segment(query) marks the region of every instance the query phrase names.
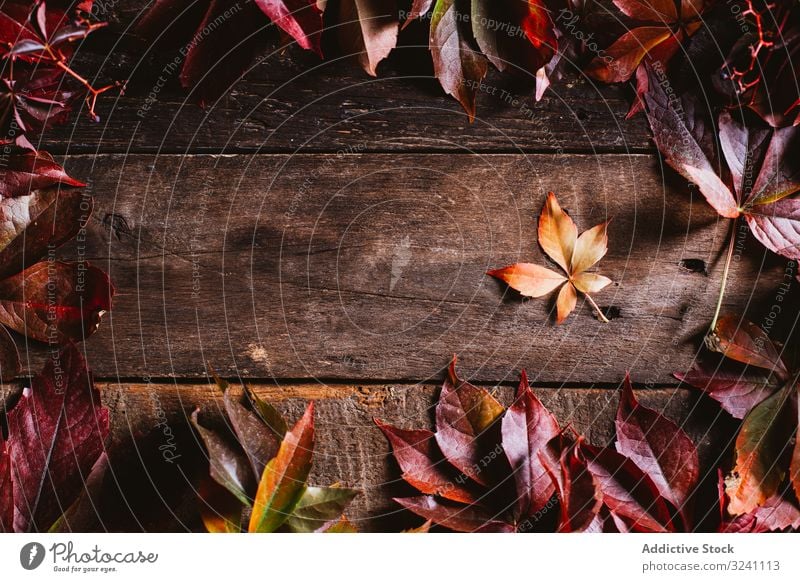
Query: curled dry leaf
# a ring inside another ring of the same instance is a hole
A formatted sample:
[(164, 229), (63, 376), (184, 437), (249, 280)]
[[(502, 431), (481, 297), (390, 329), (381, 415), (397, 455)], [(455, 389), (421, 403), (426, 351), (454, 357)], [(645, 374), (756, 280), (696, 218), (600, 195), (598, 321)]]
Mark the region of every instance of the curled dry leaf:
[(607, 323), (607, 319), (591, 297), (613, 282), (607, 277), (587, 271), (604, 257), (608, 249), (607, 222), (598, 225), (578, 235), (577, 228), (570, 216), (562, 210), (554, 193), (549, 193), (539, 219), (538, 232), (539, 243), (543, 250), (563, 271), (563, 275), (550, 269), (530, 263), (519, 263), (500, 269), (489, 271), (488, 274), (501, 280), (525, 296), (541, 297), (562, 286), (557, 299), (557, 322), (561, 324), (576, 307), (577, 291), (584, 295), (595, 310), (599, 319)]

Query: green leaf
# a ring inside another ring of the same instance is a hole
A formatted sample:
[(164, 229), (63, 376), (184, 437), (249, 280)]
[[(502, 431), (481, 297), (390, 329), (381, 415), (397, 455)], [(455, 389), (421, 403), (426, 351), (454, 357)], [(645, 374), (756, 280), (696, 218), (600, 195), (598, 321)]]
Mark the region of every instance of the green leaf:
[(308, 487), (289, 518), (286, 522), (286, 526), (292, 531), (298, 533), (310, 533), (318, 530), (328, 523), (339, 519), (346, 508), (359, 491), (342, 487), (332, 486), (334, 487)]

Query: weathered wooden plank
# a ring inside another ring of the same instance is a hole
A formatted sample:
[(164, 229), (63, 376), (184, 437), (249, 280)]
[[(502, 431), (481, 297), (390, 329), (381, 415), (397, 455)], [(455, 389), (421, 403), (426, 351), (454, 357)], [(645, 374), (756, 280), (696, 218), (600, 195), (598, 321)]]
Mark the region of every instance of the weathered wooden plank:
[[(77, 156), (66, 163), (73, 175), (89, 179), (97, 204), (85, 247), (71, 248), (109, 270), (119, 289), (114, 311), (88, 347), (94, 369), (100, 377), (197, 377), (208, 360), (223, 374), (257, 378), (309, 378), (423, 381), (438, 373), (457, 352), (479, 380), (501, 381), (519, 367), (527, 367), (535, 381), (617, 383), (628, 369), (655, 384), (673, 383), (672, 371), (686, 369), (695, 358), (697, 339), (711, 318), (719, 284), (718, 256), (728, 229), (700, 199), (692, 203), (683, 183), (663, 183), (655, 159), (649, 156), (379, 155), (260, 156)], [(596, 296), (599, 305), (619, 308), (618, 317), (606, 325), (596, 322), (589, 307), (581, 304), (566, 325), (554, 325), (552, 299), (523, 300), (483, 273), (520, 260), (547, 263), (536, 244), (535, 223), (547, 190), (555, 190), (582, 229), (612, 217), (609, 252), (599, 269), (616, 283)], [(783, 281), (783, 265), (756, 245), (737, 254), (724, 303), (742, 311), (763, 299), (770, 306), (771, 290)], [(710, 265), (711, 275), (686, 269), (687, 259), (700, 260), (695, 269)]]
[(411, 26), (400, 37), (406, 48), (398, 49), (381, 68), (379, 78), (371, 78), (350, 60), (331, 50), (325, 62), (294, 47), (284, 51), (274, 40), (265, 39), (263, 56), (224, 98), (202, 110), (179, 85), (178, 76), (183, 60), (178, 48), (149, 48), (134, 44), (129, 26), (143, 6), (131, 0), (117, 3), (113, 8), (111, 29), (99, 33), (82, 47), (76, 58), (84, 75), (102, 85), (111, 80), (128, 80), (124, 96), (104, 95), (99, 104), (100, 123), (94, 123), (85, 115), (78, 115), (66, 126), (46, 131), (41, 146), (57, 153), (106, 152), (249, 152), (424, 151), (609, 151), (634, 151), (652, 148), (643, 117), (625, 121), (630, 99), (629, 87), (609, 87), (592, 81), (575, 71), (562, 82), (556, 82), (539, 103), (533, 101), (531, 81), (489, 75), (479, 97), (478, 117), (472, 125), (456, 101), (444, 94), (434, 77), (422, 25)]
[[(212, 385), (140, 384), (112, 384), (100, 384), (104, 401), (111, 410), (113, 428), (109, 443), (112, 473), (121, 491), (110, 488), (103, 504), (103, 519), (107, 529), (133, 531), (199, 530), (194, 483), (206, 468), (205, 453), (188, 425), (188, 418), (194, 407), (201, 407), (201, 422), (210, 426), (223, 427), (220, 393)], [(347, 514), (364, 531), (395, 531), (417, 523), (417, 519), (402, 511), (390, 498), (412, 494), (410, 489), (400, 481), (399, 471), (388, 455), (388, 445), (372, 420), (376, 417), (403, 427), (432, 427), (432, 412), (438, 390), (437, 385), (336, 385), (322, 384), (266, 385), (254, 385), (260, 396), (272, 401), (293, 421), (299, 417), (308, 399), (316, 400), (317, 443), (311, 482), (321, 484), (340, 483), (363, 490)], [(715, 404), (699, 398), (695, 391), (676, 389), (637, 390), (637, 395), (643, 403), (662, 412), (685, 428), (699, 446), (703, 467), (713, 472), (732, 435), (733, 423)], [(564, 426), (568, 424), (598, 446), (613, 441), (613, 420), (618, 396), (610, 390), (536, 388), (536, 392)], [(496, 393), (507, 405), (514, 392), (511, 386), (499, 386)]]

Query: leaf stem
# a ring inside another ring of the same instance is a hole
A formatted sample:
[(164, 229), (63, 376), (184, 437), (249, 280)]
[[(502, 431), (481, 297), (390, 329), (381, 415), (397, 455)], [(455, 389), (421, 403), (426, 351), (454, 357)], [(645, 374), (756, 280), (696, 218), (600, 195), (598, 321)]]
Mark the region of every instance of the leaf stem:
[(609, 323), (609, 321), (602, 311), (596, 303), (588, 293), (583, 293), (587, 300), (594, 309), (599, 317), (600, 320), (604, 323)]
[(732, 220), (727, 253), (722, 276), (720, 292), (718, 298), (713, 318), (710, 325), (709, 333), (713, 333), (719, 317), (726, 288), (731, 263), (735, 246), (738, 218)]

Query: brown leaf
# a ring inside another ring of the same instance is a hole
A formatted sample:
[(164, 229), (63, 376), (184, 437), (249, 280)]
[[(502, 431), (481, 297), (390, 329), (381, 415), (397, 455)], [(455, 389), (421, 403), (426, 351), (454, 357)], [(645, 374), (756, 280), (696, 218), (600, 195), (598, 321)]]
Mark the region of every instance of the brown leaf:
[(395, 0), (340, 0), (340, 23), (338, 29), (340, 44), (351, 54), (356, 56), (363, 69), (372, 76), (376, 76), (379, 63), (386, 58), (396, 45), (399, 26), (397, 15), (397, 6)]
[(576, 307), (578, 291), (582, 292), (597, 312), (601, 321), (608, 321), (589, 295), (600, 291), (612, 282), (606, 277), (585, 271), (597, 263), (606, 254), (608, 246), (607, 229), (608, 222), (597, 225), (578, 236), (576, 224), (562, 209), (552, 191), (548, 196), (539, 219), (538, 232), (539, 243), (545, 253), (563, 269), (566, 277), (549, 269), (529, 263), (519, 263), (500, 269), (488, 271), (489, 275), (498, 278), (525, 296), (539, 297), (551, 292), (563, 284), (557, 299), (557, 323), (562, 323)]
[(766, 369), (776, 374), (781, 378), (788, 378), (788, 372), (778, 350), (769, 337), (760, 327), (751, 322), (732, 315), (726, 315), (720, 318), (713, 332), (706, 341), (707, 346), (714, 351), (721, 353), (726, 357), (742, 363)]
[(254, 487), (254, 477), (252, 473), (246, 456), (239, 446), (232, 443), (215, 432), (200, 425), (198, 418), (199, 408), (191, 414), (191, 421), (204, 443), (208, 454), (210, 469), (210, 477), (217, 483), (234, 495), (242, 504), (251, 505), (251, 499), (248, 493)]
[(217, 378), (217, 384), (224, 390), (223, 400), (225, 409), (238, 441), (248, 458), (255, 475), (261, 475), (268, 461), (274, 457), (278, 450), (280, 442), (273, 431), (254, 413), (241, 404), (243, 393), (242, 388), (234, 388)]
[(262, 475), (255, 498), (249, 528), (250, 533), (262, 533), (275, 531), (286, 521), (302, 497), (306, 487), (306, 481), (311, 469), (314, 444), (314, 402), (308, 404), (304, 415), (286, 435), (275, 458), (268, 463)]

